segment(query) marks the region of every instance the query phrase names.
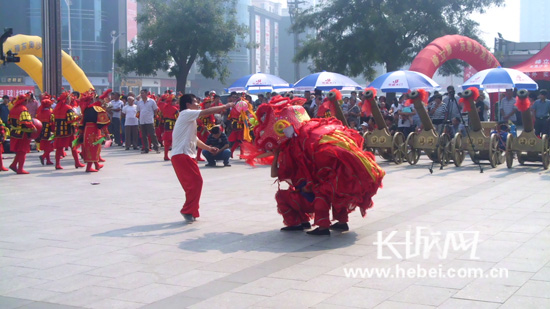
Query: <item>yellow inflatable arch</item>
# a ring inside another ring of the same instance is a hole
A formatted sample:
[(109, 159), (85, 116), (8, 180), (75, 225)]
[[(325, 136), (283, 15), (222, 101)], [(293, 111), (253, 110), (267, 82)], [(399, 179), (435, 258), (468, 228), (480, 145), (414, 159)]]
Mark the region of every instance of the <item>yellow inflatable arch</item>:
[[(38, 58), (43, 58), (42, 49), (42, 38), (37, 36), (22, 35), (20, 34), (8, 38), (4, 43), (3, 48), (4, 52), (10, 50), (14, 53), (17, 53), (21, 61), (16, 64), (24, 70), (35, 82), (42, 92), (43, 88), (43, 67), (42, 63)], [(84, 92), (93, 87), (83, 71), (66, 52), (62, 51), (62, 74), (75, 91)], [(1, 59), (0, 64), (2, 64)]]

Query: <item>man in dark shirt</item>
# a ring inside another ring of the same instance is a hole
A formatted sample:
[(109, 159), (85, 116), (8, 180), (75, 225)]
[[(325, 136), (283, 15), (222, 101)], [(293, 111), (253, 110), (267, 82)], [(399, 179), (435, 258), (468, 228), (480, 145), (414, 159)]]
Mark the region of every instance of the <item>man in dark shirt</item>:
[(203, 151), (203, 154), (207, 161), (206, 166), (211, 167), (215, 167), (218, 160), (223, 160), (224, 166), (228, 167), (232, 166), (229, 163), (229, 159), (231, 155), (231, 151), (229, 149), (229, 143), (226, 135), (221, 131), (219, 126), (215, 126), (210, 130), (210, 134), (207, 139), (206, 145), (214, 147), (218, 149), (217, 151), (213, 153), (208, 151)]

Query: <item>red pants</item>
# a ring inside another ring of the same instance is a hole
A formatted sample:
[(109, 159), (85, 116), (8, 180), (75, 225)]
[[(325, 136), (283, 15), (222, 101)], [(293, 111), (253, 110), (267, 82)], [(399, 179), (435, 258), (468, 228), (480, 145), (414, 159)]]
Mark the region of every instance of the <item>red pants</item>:
[(176, 174), (181, 185), (186, 195), (186, 200), (180, 212), (183, 214), (190, 214), (194, 217), (199, 217), (199, 202), (202, 190), (203, 181), (197, 162), (189, 156), (184, 154), (180, 154), (172, 156), (171, 161)]
[(283, 217), (283, 223), (287, 226), (293, 226), (298, 225), (302, 223), (310, 221), (310, 216), (309, 214), (313, 212), (313, 204), (305, 199), (306, 198), (296, 191), (286, 190), (280, 190), (276, 193), (275, 198), (277, 202), (277, 207), (278, 211)]

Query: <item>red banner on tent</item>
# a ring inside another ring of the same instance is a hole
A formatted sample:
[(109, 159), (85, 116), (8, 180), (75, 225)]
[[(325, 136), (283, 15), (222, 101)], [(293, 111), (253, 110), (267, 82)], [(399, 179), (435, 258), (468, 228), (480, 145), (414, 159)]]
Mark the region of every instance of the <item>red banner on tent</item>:
[(13, 86), (9, 85), (11, 86), (0, 86), (0, 97), (6, 95), (8, 95), (11, 99), (11, 97), (15, 97), (19, 95), (25, 94), (28, 92), (32, 92), (33, 94), (35, 90), (35, 86)]

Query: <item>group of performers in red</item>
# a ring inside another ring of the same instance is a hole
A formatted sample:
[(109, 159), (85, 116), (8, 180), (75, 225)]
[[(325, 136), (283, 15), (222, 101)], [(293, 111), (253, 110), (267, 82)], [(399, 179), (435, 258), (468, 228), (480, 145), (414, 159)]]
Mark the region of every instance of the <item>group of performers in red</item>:
[[(56, 107), (52, 109), (52, 96), (46, 93), (42, 95), (41, 104), (37, 111), (36, 120), (32, 119), (26, 107), (27, 95), (18, 96), (9, 114), (10, 150), (16, 154), (10, 168), (18, 174), (29, 174), (24, 169), (26, 154), (30, 152), (30, 146), (32, 139), (36, 139), (43, 154), (38, 157), (42, 165), (53, 165), (50, 155), (55, 149), (55, 170), (64, 169), (61, 165), (61, 159), (66, 156), (65, 149), (70, 149), (76, 168), (87, 167), (85, 172), (97, 172), (103, 165), (98, 163), (104, 160), (100, 157), (101, 143), (108, 135), (107, 126), (110, 121), (106, 111), (102, 106), (102, 101), (106, 96), (98, 97), (92, 89), (77, 98), (67, 91), (63, 92), (57, 99)], [(0, 127), (0, 141), (4, 141), (7, 132), (3, 123)], [(81, 116), (77, 115), (74, 108), (80, 106)], [(80, 154), (87, 166), (81, 163), (79, 156)], [(0, 159), (0, 170), (6, 170), (3, 166)], [(81, 145), (82, 153), (77, 150)], [(0, 158), (3, 151), (0, 146)]]
[[(283, 217), (283, 231), (293, 231), (311, 228), (311, 218), (318, 229), (307, 232), (312, 235), (330, 235), (330, 230), (348, 231), (348, 214), (358, 207), (364, 217), (368, 208), (373, 207), (372, 198), (380, 187), (385, 173), (376, 163), (373, 154), (363, 150), (363, 138), (355, 131), (333, 116), (341, 114), (338, 103), (341, 97), (336, 91), (331, 97), (337, 99), (323, 102), (324, 118), (310, 119), (303, 106), (305, 99), (293, 99), (276, 96), (268, 103), (262, 104), (255, 114), (250, 103), (244, 97), (234, 105), (228, 115), (232, 129), (229, 139), (233, 144), (232, 151), (241, 146), (241, 156), (249, 163), (257, 162), (271, 165), (271, 176), (288, 185), (288, 189), (279, 189), (275, 197), (278, 211)], [(63, 169), (59, 161), (66, 155), (64, 149), (70, 149), (77, 169), (85, 166), (79, 159), (78, 147), (82, 148), (81, 154), (86, 166), (86, 172), (96, 172), (102, 168), (100, 154), (102, 141), (108, 136), (107, 127), (110, 121), (106, 111), (102, 106), (105, 95), (98, 97), (92, 89), (75, 99), (69, 92), (62, 93), (57, 99), (57, 105), (52, 109), (52, 98), (45, 93), (36, 117), (42, 124), (38, 138), (43, 153), (40, 157), (41, 164), (53, 165), (49, 155), (55, 148), (55, 169)], [(28, 174), (23, 168), (26, 154), (30, 151), (31, 133), (38, 130), (25, 107), (26, 97), (20, 95), (9, 115), (9, 125), (11, 129), (11, 149), (16, 155), (9, 168), (20, 174)], [(172, 132), (179, 116), (178, 99), (168, 92), (159, 99), (158, 110), (158, 131), (165, 147), (164, 160), (170, 160), (168, 155), (173, 139)], [(216, 125), (216, 120), (212, 112), (205, 112), (196, 118), (198, 141), (206, 142), (210, 129)], [(203, 110), (211, 109), (212, 97), (208, 97), (200, 104)], [(5, 138), (4, 126), (0, 123), (0, 141)], [(77, 103), (82, 115), (78, 116), (73, 109)], [(198, 150), (194, 161), (203, 161)], [(215, 110), (224, 111), (227, 106)], [(0, 171), (6, 169), (0, 163)]]

